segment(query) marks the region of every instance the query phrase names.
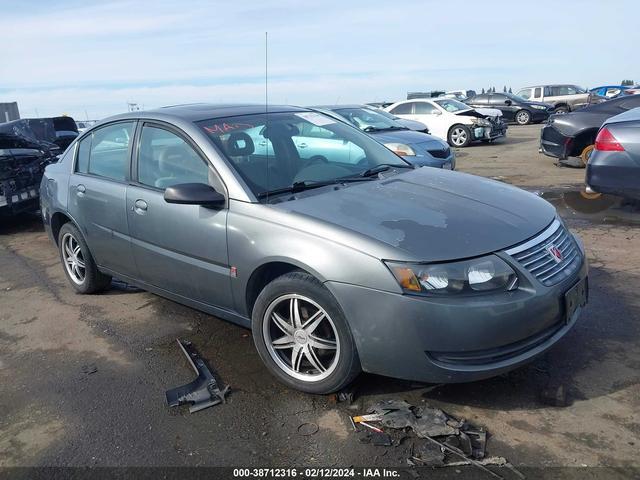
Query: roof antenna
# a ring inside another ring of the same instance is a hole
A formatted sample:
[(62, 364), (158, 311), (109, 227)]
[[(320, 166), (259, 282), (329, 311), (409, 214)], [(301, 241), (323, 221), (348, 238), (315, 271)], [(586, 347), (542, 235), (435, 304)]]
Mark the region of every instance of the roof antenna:
[(265, 132), (267, 133), (267, 137), (265, 142), (266, 148), (266, 185), (267, 193), (265, 203), (269, 202), (268, 192), (270, 188), (269, 177), (269, 146), (270, 142), (269, 137), (270, 137), (268, 117), (268, 33), (269, 32), (265, 31)]

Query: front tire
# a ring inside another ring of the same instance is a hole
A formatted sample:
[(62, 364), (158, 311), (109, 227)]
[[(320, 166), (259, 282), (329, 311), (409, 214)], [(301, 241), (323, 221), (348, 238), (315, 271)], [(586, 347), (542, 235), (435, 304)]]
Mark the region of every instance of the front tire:
[(565, 106), (560, 106), (556, 108), (555, 109), (554, 113), (559, 114), (565, 114), (570, 112), (569, 108)]
[(521, 110), (517, 112), (515, 116), (515, 120), (518, 125), (526, 125), (530, 123), (531, 121), (531, 114), (529, 111), (525, 110)]
[(469, 128), (464, 125), (458, 124), (451, 127), (448, 134), (448, 142), (450, 146), (454, 147), (463, 148), (467, 146), (471, 143), (471, 132)]
[(252, 314), (252, 330), (254, 342), (261, 358), (272, 374), (285, 384), (295, 389), (314, 394), (327, 394), (344, 388), (360, 373), (361, 369), (356, 347), (349, 326), (339, 305), (331, 293), (315, 277), (303, 272), (291, 272), (275, 279), (265, 287), (256, 300)]
[(101, 273), (98, 269), (86, 243), (79, 229), (73, 223), (66, 223), (61, 227), (58, 237), (58, 244), (60, 257), (66, 277), (71, 285), (78, 293), (85, 294), (95, 293), (104, 290), (109, 287), (111, 281), (111, 277)]

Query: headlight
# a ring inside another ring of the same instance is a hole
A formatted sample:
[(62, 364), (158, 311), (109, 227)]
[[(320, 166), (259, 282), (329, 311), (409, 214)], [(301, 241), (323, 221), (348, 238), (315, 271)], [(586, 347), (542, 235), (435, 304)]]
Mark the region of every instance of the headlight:
[(472, 118), (472, 123), (479, 126), (491, 126), (491, 122), (489, 120), (481, 118), (474, 118), (476, 117)]
[(405, 144), (397, 143), (385, 143), (384, 146), (398, 155), (403, 156), (415, 156), (416, 154), (414, 150), (409, 146)]
[(441, 295), (470, 294), (482, 292), (505, 291), (515, 290), (518, 285), (518, 277), (512, 268), (495, 254), (475, 259), (457, 262), (434, 264), (413, 264), (394, 262), (386, 262), (397, 281), (405, 292), (410, 293), (428, 295)]
[(547, 107), (540, 105), (531, 105), (532, 108), (542, 110), (546, 110), (547, 108)]

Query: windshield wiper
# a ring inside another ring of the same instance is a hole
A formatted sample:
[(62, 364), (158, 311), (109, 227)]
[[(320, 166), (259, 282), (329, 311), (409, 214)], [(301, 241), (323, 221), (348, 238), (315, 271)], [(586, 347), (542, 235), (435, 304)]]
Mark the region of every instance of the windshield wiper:
[(264, 198), (273, 195), (277, 195), (285, 193), (296, 193), (316, 188), (332, 185), (338, 185), (344, 183), (349, 183), (361, 181), (371, 180), (370, 178), (354, 177), (349, 177), (345, 178), (340, 178), (327, 181), (298, 181), (286, 187), (281, 188), (258, 193), (257, 198)]
[(388, 170), (392, 168), (407, 168), (412, 169), (416, 168), (412, 165), (406, 164), (390, 164), (384, 163), (368, 169), (359, 174), (360, 177), (370, 177), (377, 174)]

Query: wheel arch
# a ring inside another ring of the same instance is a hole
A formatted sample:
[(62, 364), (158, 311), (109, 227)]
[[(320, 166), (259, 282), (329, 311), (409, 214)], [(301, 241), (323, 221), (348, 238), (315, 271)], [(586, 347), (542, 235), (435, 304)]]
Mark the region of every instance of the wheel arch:
[(58, 244), (58, 238), (60, 230), (64, 224), (68, 223), (72, 223), (78, 228), (79, 228), (76, 222), (67, 214), (63, 212), (56, 212), (51, 215), (50, 223), (52, 236), (57, 246)]
[(257, 298), (260, 293), (270, 282), (283, 275), (295, 271), (307, 273), (315, 278), (322, 283), (326, 280), (320, 275), (312, 269), (296, 260), (287, 258), (277, 258), (266, 261), (254, 269), (248, 279), (245, 290), (245, 298), (244, 298), (247, 315), (250, 319)]
[(590, 145), (595, 143), (595, 139), (597, 135), (599, 128), (590, 128), (581, 132), (574, 137), (574, 141), (572, 143), (572, 148), (569, 154), (571, 156), (579, 156), (586, 147)]

